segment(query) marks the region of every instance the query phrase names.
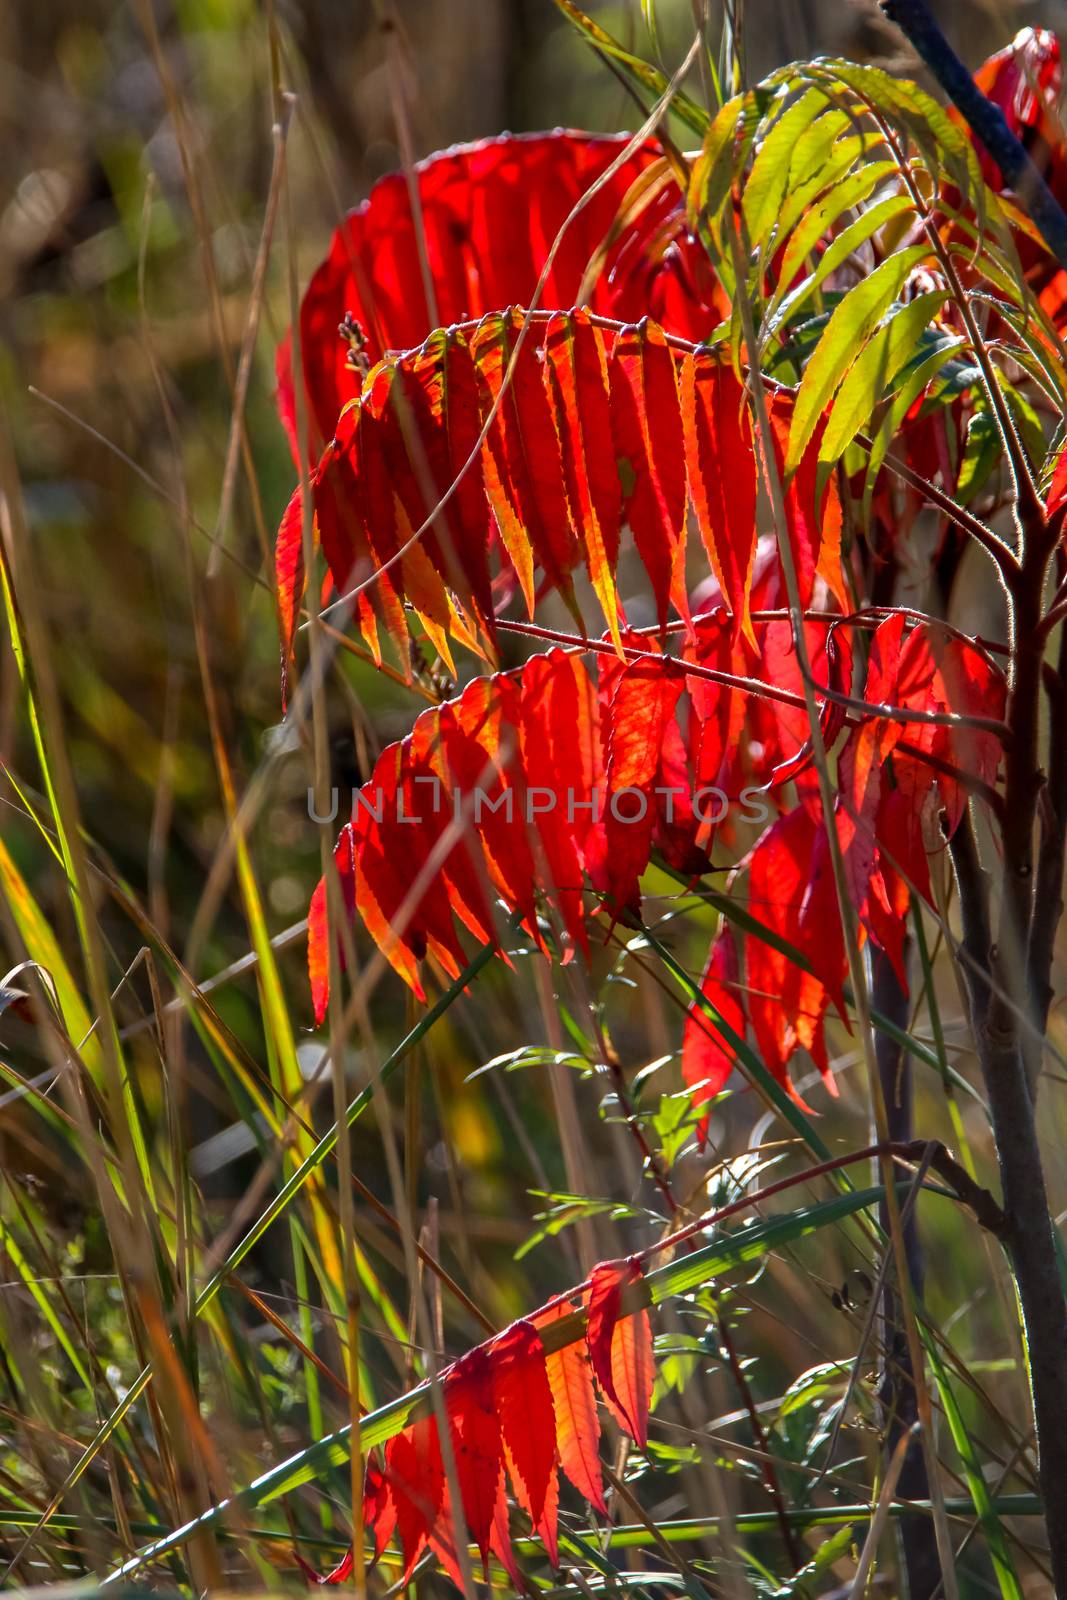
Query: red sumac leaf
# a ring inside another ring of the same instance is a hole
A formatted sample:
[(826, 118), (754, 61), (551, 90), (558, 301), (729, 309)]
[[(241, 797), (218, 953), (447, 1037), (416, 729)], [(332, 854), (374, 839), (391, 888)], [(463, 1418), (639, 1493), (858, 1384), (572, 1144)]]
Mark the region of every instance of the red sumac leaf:
[[(1049, 29), (1028, 27), (1020, 30), (1011, 43), (985, 60), (975, 75), (975, 81), (982, 92), (1000, 108), (1010, 129), (1024, 144), (1034, 145), (1034, 131), (1040, 131), (1045, 141), (1033, 153), (1040, 160), (1045, 150), (1056, 152), (1061, 147), (1062, 133), (1057, 112), (1063, 79), (1059, 41)], [(994, 189), (1005, 188), (1003, 176), (995, 162), (959, 113), (951, 106), (948, 113), (974, 145), (984, 179)]]
[[(837, 829), (848, 891), (853, 905), (862, 912), (866, 907), (877, 856), (877, 823), (888, 758), (905, 730), (902, 722), (888, 718), (868, 717), (851, 732), (838, 761)], [(864, 698), (871, 705), (896, 703), (902, 640), (907, 618), (898, 613), (879, 625), (871, 641)]]
[(428, 1543), (441, 1511), (445, 1489), (445, 1479), (436, 1422), (431, 1416), (418, 1419), (386, 1444), (384, 1473), (396, 1508), (396, 1525), (405, 1560), (403, 1582), (407, 1582), (422, 1551)]
[[(308, 913), (308, 966), (316, 1022), (321, 1023), (325, 1015), (328, 1000), (330, 955), (328, 926), (326, 878), (319, 882), (313, 894)], [(356, 876), (353, 829), (347, 825), (341, 832), (334, 850), (334, 864), (339, 878), (341, 907), (350, 920), (356, 905)], [(344, 970), (344, 955), (343, 946), (338, 936), (338, 963), (340, 970)]]
[(376, 1454), (372, 1453), (368, 1458), (363, 1491), (363, 1506), (364, 1518), (373, 1535), (376, 1560), (380, 1557), (397, 1527), (397, 1506), (383, 1468)]
[(608, 796), (605, 821), (608, 881), (616, 915), (637, 901), (638, 877), (647, 865), (656, 813), (654, 792), (668, 723), (672, 722), (683, 685), (682, 675), (674, 675), (660, 662), (636, 661), (622, 668), (615, 678), (611, 695), (607, 757)]
[(1063, 446), (1058, 453), (1047, 496), (1047, 510), (1050, 517), (1061, 511), (1067, 501), (1067, 446)]
[[(539, 328), (531, 326), (519, 345), (523, 316), (518, 311), (485, 318), (473, 333), (472, 348), (482, 392), (482, 413), (487, 417), (496, 404), (483, 455), (486, 492), (504, 545), (523, 591), (531, 617), (534, 609), (533, 567), (536, 562), (573, 610), (575, 605), (571, 575), (581, 556), (572, 528), (565, 491), (560, 442), (537, 351)], [(513, 356), (515, 361), (506, 390), (504, 385)]]
[[(524, 1593), (527, 1588), (517, 1563), (511, 1541), (507, 1500), (502, 1477), (498, 1483), (497, 1494), (489, 1542), (491, 1551), (498, 1557), (509, 1576), (517, 1593)], [(549, 1551), (554, 1566), (558, 1566), (558, 1551), (554, 1554)]]
[(591, 768), (588, 721), (595, 702), (587, 673), (579, 658), (554, 649), (529, 661), (521, 674), (520, 736), (528, 814), (534, 819), (545, 868), (541, 881), (553, 892), (572, 946), (565, 959), (577, 948), (589, 953), (582, 894), (585, 856), (575, 824), (579, 813), (575, 806), (588, 804), (597, 780)]
[(516, 1498), (526, 1511), (544, 1540), (553, 1566), (558, 1565), (553, 1497), (549, 1493), (555, 1482), (556, 1460), (556, 1433), (552, 1393), (547, 1372), (545, 1351), (538, 1332), (529, 1321), (518, 1320), (488, 1346), (493, 1402), (499, 1420), (504, 1457)]
[[(785, 486), (784, 495), (786, 519), (796, 572), (801, 605), (806, 606), (811, 603), (817, 577), (821, 578), (843, 609), (847, 609), (848, 599), (841, 568), (840, 551), (842, 512), (836, 479), (832, 474), (819, 491), (818, 453), (826, 422), (821, 420), (794, 474)], [(781, 476), (792, 413), (792, 396), (781, 393), (774, 396), (771, 407), (771, 429), (774, 436), (777, 465)]]
[(325, 1574), (319, 1574), (297, 1553), (296, 1560), (308, 1582), (319, 1586), (334, 1585), (348, 1582), (351, 1578), (354, 1566), (354, 1554), (351, 1546), (336, 1567)]
[[(414, 171), (419, 224), (414, 219), (407, 177), (400, 172), (385, 176), (335, 233), (328, 255), (313, 276), (300, 309), (301, 357), (310, 405), (311, 455), (331, 436), (341, 406), (359, 390), (359, 380), (337, 327), (348, 314), (366, 335), (365, 356), (372, 366), (390, 349), (415, 347), (436, 327), (476, 318), (510, 304), (529, 304), (555, 238), (580, 197), (586, 202), (568, 223), (545, 278), (539, 303), (548, 310), (574, 305), (589, 263), (613, 227), (619, 208), (635, 180), (663, 157), (652, 139), (629, 153), (609, 179), (593, 188), (622, 153), (629, 137), (557, 132), (501, 137), (450, 149), (418, 164)], [(667, 174), (644, 209), (612, 240), (588, 298), (593, 310), (623, 322), (650, 311), (684, 337), (703, 338), (721, 318), (701, 247), (686, 236), (677, 186)], [(293, 438), (296, 414), (288, 337), (277, 358), (279, 408)], [(434, 303), (428, 304), (420, 262), (420, 227)]]
[(681, 372), (681, 401), (689, 488), (698, 527), (726, 604), (732, 613), (735, 631), (743, 631), (754, 644), (748, 596), (756, 544), (757, 467), (747, 395), (730, 367), (707, 352), (697, 351), (685, 357)]
[[(700, 1105), (713, 1098), (723, 1089), (736, 1060), (734, 1049), (716, 1031), (714, 1022), (700, 1006), (694, 1003), (688, 1013), (683, 1036), (682, 1071), (684, 1082), (692, 1091), (693, 1105)], [(733, 935), (725, 925), (712, 944), (700, 986), (701, 993), (715, 1008), (732, 1030), (743, 1039), (745, 1032), (745, 1020), (740, 998), (737, 953)], [(708, 1119), (704, 1116), (698, 1127), (698, 1137), (702, 1145), (707, 1137)]]
[(338, 596), (344, 596), (376, 573), (374, 585), (361, 591), (356, 601), (361, 631), (376, 662), (380, 664), (379, 622), (383, 624), (404, 659), (408, 630), (396, 583), (400, 572), (384, 566), (396, 549), (391, 499), (388, 503), (388, 522), (376, 511), (386, 494), (383, 464), (377, 447), (376, 422), (369, 408), (353, 403), (341, 414), (335, 435), (312, 477), (316, 519), (324, 555)]
[(299, 486), (294, 492), (287, 506), (278, 529), (275, 547), (275, 583), (279, 614), (282, 666), (282, 705), (285, 710), (287, 698), (288, 665), (291, 658), (299, 608), (306, 584), (303, 539), (303, 492)]
[(615, 341), (610, 363), (610, 394), (614, 452), (623, 478), (623, 512), (650, 580), (660, 626), (666, 627), (670, 603), (686, 621), (690, 616), (685, 579), (686, 520), (687, 508), (685, 452), (675, 359), (658, 326), (645, 322), (633, 329), (624, 329)]
[(650, 1319), (645, 1308), (623, 1315), (623, 1298), (626, 1291), (644, 1280), (641, 1265), (635, 1258), (598, 1263), (591, 1274), (587, 1330), (587, 1345), (594, 1374), (606, 1401), (617, 1421), (642, 1448), (646, 1443), (648, 1415), (655, 1375)]
[[(599, 1455), (600, 1428), (589, 1356), (583, 1343), (577, 1341), (546, 1354), (546, 1370), (551, 1390), (560, 1463), (569, 1480), (585, 1500), (606, 1516)], [(564, 1301), (537, 1314), (534, 1325), (543, 1327), (570, 1314), (572, 1308)]]
[[(751, 934), (746, 938), (745, 967), (748, 1013), (764, 1063), (797, 1102), (803, 1104), (788, 1078), (787, 1064), (798, 1044), (809, 1050), (832, 1091), (823, 1033), (823, 1021), (829, 1001), (826, 985), (816, 974), (807, 972), (776, 947)], [(804, 918), (810, 904), (809, 881), (820, 828), (801, 804), (766, 830), (749, 858), (749, 906), (756, 919), (808, 955), (811, 944), (821, 942), (824, 968), (828, 949), (840, 966), (844, 964), (838, 907), (832, 906), (828, 921), (817, 927)]]
[(464, 1354), (447, 1373), (443, 1384), (459, 1487), (466, 1524), (487, 1569), (490, 1534), (495, 1514), (502, 1464), (501, 1425), (495, 1409), (490, 1361), (485, 1347), (478, 1346)]
[(621, 510), (621, 488), (613, 451), (605, 447), (612, 437), (605, 337), (582, 310), (552, 316), (544, 335), (544, 371), (561, 452), (571, 523), (613, 640), (618, 644), (621, 608), (614, 584), (618, 560)]

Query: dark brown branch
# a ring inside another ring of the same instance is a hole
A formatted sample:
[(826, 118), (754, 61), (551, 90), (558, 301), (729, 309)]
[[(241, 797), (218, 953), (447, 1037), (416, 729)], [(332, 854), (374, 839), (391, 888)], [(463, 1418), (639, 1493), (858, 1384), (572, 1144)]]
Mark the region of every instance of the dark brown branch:
[(1056, 1594), (1067, 1595), (1067, 1315), (1047, 1194), (1028, 1071), (1036, 1045), (1029, 1044), (1035, 976), (1031, 963), (1035, 936), (1044, 951), (1054, 936), (1059, 912), (1044, 896), (1061, 894), (1058, 880), (1035, 893), (1033, 836), (1040, 803), (1049, 803), (1039, 762), (1038, 714), (1043, 676), (1042, 598), (1047, 569), (1060, 535), (1039, 503), (1020, 506), (1023, 560), (1018, 576), (1009, 584), (1011, 676), (1006, 716), (1013, 735), (1006, 756), (997, 938), (993, 941), (988, 882), (980, 864), (968, 816), (949, 841), (959, 889), (972, 1029), (989, 1105), (1002, 1186), (1006, 1245), (1020, 1302), (1028, 1361), (1041, 1486)]
[(966, 811), (948, 841), (959, 896), (963, 937), (960, 947), (964, 980), (967, 988), (973, 1027), (983, 1024), (989, 1006), (989, 975), (992, 940), (990, 917), (990, 888), (988, 876), (981, 864), (970, 813)]
[(943, 90), (951, 99), (997, 165), (1042, 234), (1051, 252), (1067, 267), (1067, 217), (1017, 136), (1012, 132), (1000, 108), (991, 102), (981, 91), (948, 42), (924, 0), (881, 0), (881, 7), (887, 18), (899, 27)]
[(1029, 932), (1027, 959), (1031, 1029), (1027, 1031), (1024, 1051), (1031, 1094), (1036, 1099), (1042, 1060), (1042, 1043), (1052, 998), (1050, 978), (1056, 933), (1064, 911), (1063, 883), (1067, 837), (1067, 626), (1061, 634), (1057, 672), (1044, 672), (1043, 681), (1050, 708), (1050, 724), (1047, 783), (1039, 803), (1039, 835), (1035, 893)]

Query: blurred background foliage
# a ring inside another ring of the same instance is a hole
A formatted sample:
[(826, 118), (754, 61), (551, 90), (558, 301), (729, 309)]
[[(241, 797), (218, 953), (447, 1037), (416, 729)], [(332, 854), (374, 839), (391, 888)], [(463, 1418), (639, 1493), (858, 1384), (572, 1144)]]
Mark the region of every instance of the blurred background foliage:
[[(250, 940), (230, 867), (218, 868), (225, 827), (196, 654), (185, 539), (201, 569), (218, 518), (237, 367), (272, 168), (271, 28), (278, 45), (278, 76), (296, 95), (288, 137), (289, 213), (278, 217), (246, 410), (252, 474), (239, 469), (221, 568), (205, 587), (211, 666), (226, 743), (241, 793), (258, 770), (268, 778), (252, 837), (272, 934), (301, 921), (319, 869), (319, 837), (306, 812), (307, 767), (280, 733), (278, 647), (266, 552), (295, 475), (273, 402), (273, 352), (289, 321), (290, 271), (302, 288), (340, 216), (382, 173), (458, 140), (557, 125), (613, 130), (640, 120), (631, 98), (546, 0), (126, 0), (17, 0), (0, 9), (0, 369), (85, 830), (201, 979), (245, 956)], [(516, 1267), (511, 1260), (546, 1204), (534, 1191), (566, 1192), (577, 1160), (587, 1195), (641, 1206), (637, 1159), (598, 1083), (564, 1072), (547, 1092), (542, 1073), (467, 1075), (503, 1051), (569, 1042), (531, 961), (509, 974), (496, 965), (430, 1038), (394, 1107), (404, 1126), (407, 1183), (421, 1219), (436, 1199), (444, 1258), (498, 1326), (577, 1275), (576, 1237), (606, 1255), (619, 1243), (605, 1212), (548, 1238)], [(1, 1212), (31, 1215), (116, 1388), (134, 1369), (92, 1186), (16, 1098), (0, 1097)], [(843, 1245), (776, 1292), (774, 1262), (746, 1348), (759, 1354), (761, 1393), (776, 1395), (800, 1372), (852, 1347), (850, 1300), (868, 1293)], [(185, 1132), (208, 1237), (222, 1228), (259, 1166), (253, 1138), (210, 1057), (193, 1037), (186, 1041)], [(743, 10), (749, 76), (822, 49), (896, 63), (899, 57), (873, 2), (753, 0)], [(235, 1477), (267, 1464), (308, 1435), (307, 1402), (291, 1344), (249, 1312), (267, 1423), (229, 1396), (215, 1401), (223, 1453)], [(421, 702), (359, 662), (345, 657), (331, 686), (336, 781), (350, 788), (370, 752), (406, 731)], [(973, 1232), (956, 1210), (939, 1209), (929, 1296), (934, 1315), (974, 1296), (971, 1341), (992, 1365), (1006, 1353), (999, 1305), (985, 1313)], [(629, 1068), (670, 1056), (680, 1042), (680, 1012), (629, 972), (607, 994), (612, 1040)], [(7, 780), (0, 777), (0, 833), (67, 952), (77, 948), (63, 877)], [(1030, 6), (964, 0), (937, 10), (972, 66), (1026, 22), (1067, 27), (1065, 0)], [(41, 1505), (71, 1458), (58, 1434), (27, 1442), (3, 1401), (0, 1477)], [(32, 795), (39, 789), (13, 654), (0, 640), (0, 759)], [(245, 976), (215, 991), (217, 1010), (255, 1061), (265, 1054), (256, 985)], [(258, 1252), (250, 1278), (291, 1321), (296, 1299), (283, 1231)], [(302, 1060), (315, 1060), (302, 940), (294, 936), (280, 955)], [(6, 1328), (25, 1330), (48, 1373), (57, 1361), (54, 1341), (11, 1278), (0, 1243)], [(402, 1253), (362, 1203), (356, 1225), (405, 1317)], [(374, 1033), (383, 1051), (398, 1040), (415, 1011), (392, 976), (373, 998)], [(719, 1111), (716, 1131), (735, 1155), (770, 1131), (743, 1094)], [(379, 1394), (404, 1377), (406, 1360), (381, 1317), (364, 1355)], [(135, 960), (142, 938), (102, 893), (98, 910), (117, 975)], [(379, 1131), (370, 1118), (358, 1127), (353, 1162), (364, 1183), (389, 1198)], [(692, 23), (691, 0), (657, 5), (664, 58), (674, 61)], [(824, 1129), (863, 1126), (865, 1097), (841, 1060), (842, 1098)], [(645, 40), (639, 4), (590, 7), (621, 39)], [(29, 1077), (40, 1069), (29, 1028), (9, 1016), (1, 1040)], [(157, 1059), (146, 1041), (138, 1090), (152, 1119), (164, 1102)], [(119, 1021), (136, 1025), (150, 999), (143, 969), (121, 990)], [(918, 1123), (925, 1133), (946, 1128), (940, 1089), (924, 1088)], [(711, 921), (690, 917), (688, 965), (700, 970)], [(556, 1133), (574, 1099), (581, 1107), (578, 1157)], [(684, 1108), (665, 1100), (658, 1134), (669, 1149)], [(327, 1361), (336, 1354), (318, 1302), (312, 1322)], [(451, 1350), (479, 1335), (461, 1317), (447, 1332)], [(59, 1576), (64, 1563), (33, 1558), (25, 1577)], [(733, 1391), (712, 1376), (728, 1431)], [(326, 1387), (325, 1416), (343, 1419), (346, 1402)], [(368, 1065), (352, 1052), (350, 1079), (361, 1082)]]

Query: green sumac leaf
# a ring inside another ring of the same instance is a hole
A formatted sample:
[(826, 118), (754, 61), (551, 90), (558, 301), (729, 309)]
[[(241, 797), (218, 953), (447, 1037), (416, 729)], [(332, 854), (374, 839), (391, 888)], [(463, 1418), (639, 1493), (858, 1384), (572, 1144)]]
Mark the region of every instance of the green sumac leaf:
[(878, 113), (905, 129), (926, 157), (933, 173), (943, 164), (961, 190), (975, 204), (979, 229), (984, 229), (986, 190), (975, 151), (970, 141), (934, 98), (912, 81), (895, 78), (880, 68), (837, 59), (819, 63), (819, 76), (826, 75), (848, 87)]
[(819, 1364), (807, 1370), (791, 1383), (783, 1395), (779, 1411), (779, 1418), (785, 1418), (820, 1401), (830, 1392), (843, 1388), (847, 1379), (847, 1373), (840, 1363), (827, 1362)]
[[(788, 202), (782, 218), (782, 230), (789, 233), (778, 280), (783, 287), (776, 292), (776, 299), (780, 298), (820, 240), (834, 228), (846, 211), (863, 203), (879, 183), (891, 175), (896, 168), (890, 160), (870, 163), (840, 182), (836, 182), (803, 216), (796, 228), (792, 231), (791, 207)], [(897, 196), (905, 199), (905, 205), (889, 213), (894, 216), (901, 209), (907, 209), (906, 197)]]
[[(836, 1223), (862, 1210), (873, 1209), (885, 1192), (881, 1184), (836, 1195), (829, 1199), (722, 1234), (716, 1242), (645, 1275), (651, 1302), (655, 1306), (670, 1297), (686, 1293), (727, 1272), (764, 1256), (769, 1252)], [(906, 1193), (906, 1185), (900, 1185), (900, 1193)]]
[(794, 472), (832, 395), (869, 336), (897, 296), (906, 277), (928, 254), (929, 247), (923, 243), (892, 255), (855, 286), (836, 307), (806, 369), (797, 394), (785, 463), (787, 476)]
[(974, 412), (968, 422), (955, 497), (964, 506), (969, 505), (976, 497), (999, 462), (1002, 448), (999, 427), (988, 408), (982, 407)]
[(697, 229), (702, 218), (716, 219), (731, 189), (737, 162), (736, 146), (739, 136), (739, 126), (743, 135), (742, 114), (747, 122), (755, 110), (755, 98), (750, 95), (735, 96), (721, 107), (707, 132), (701, 152), (693, 166), (687, 196), (687, 217), (690, 228)]
[[(857, 175), (853, 169), (859, 166), (874, 173), (870, 187), (896, 171), (894, 163), (873, 160), (870, 155), (872, 140), (863, 134), (835, 138), (830, 149), (810, 161), (801, 162), (798, 144), (791, 169), (789, 187), (783, 202), (773, 237), (776, 246), (788, 242), (796, 228), (806, 226), (809, 214), (816, 205), (833, 205), (834, 196)], [(809, 133), (821, 132), (830, 126), (837, 113), (828, 111), (820, 117)], [(835, 217), (842, 213), (835, 210)]]
[(909, 302), (892, 306), (883, 325), (878, 329), (854, 362), (838, 392), (821, 442), (819, 456), (820, 464), (834, 464), (858, 431), (866, 426), (878, 402), (891, 387), (898, 375), (914, 357), (922, 334), (944, 302), (943, 291), (930, 291)]
[(972, 301), (988, 307), (1011, 326), (1019, 342), (1011, 348), (1012, 359), (1027, 367), (1034, 379), (1045, 391), (1054, 407), (1061, 411), (1067, 408), (1067, 366), (1064, 361), (1065, 352), (1062, 340), (1040, 306), (1031, 306), (1028, 315), (979, 289), (969, 294)]
[(1040, 462), (1045, 452), (1045, 439), (1040, 416), (1025, 392), (1001, 375), (1000, 385), (1013, 415), (1024, 446), (1033, 461)]
[[(774, 313), (766, 319), (761, 337), (765, 341), (809, 299), (831, 274), (882, 227), (912, 206), (907, 195), (897, 194), (887, 197), (862, 213), (843, 229), (823, 253), (814, 271), (784, 297), (779, 293), (772, 302)], [(789, 283), (811, 245), (795, 258), (789, 275), (783, 270), (780, 282)], [(889, 301), (896, 297), (891, 292)]]
[(865, 134), (845, 140), (844, 135), (855, 129), (855, 118), (848, 112), (834, 108), (823, 111), (799, 136), (791, 153), (789, 171), (789, 194), (817, 180), (826, 183), (834, 181), (834, 170), (842, 170), (838, 161), (852, 162), (862, 157), (870, 142)]
[(819, 90), (809, 89), (778, 116), (759, 145), (750, 173), (743, 190), (742, 209), (751, 247), (759, 249), (775, 224), (783, 199), (790, 184), (791, 167), (798, 139), (827, 105), (826, 96)]
[(875, 483), (891, 444), (913, 404), (949, 361), (966, 344), (962, 338), (948, 340), (914, 368), (886, 411), (872, 440), (863, 498), (863, 521), (868, 522)]

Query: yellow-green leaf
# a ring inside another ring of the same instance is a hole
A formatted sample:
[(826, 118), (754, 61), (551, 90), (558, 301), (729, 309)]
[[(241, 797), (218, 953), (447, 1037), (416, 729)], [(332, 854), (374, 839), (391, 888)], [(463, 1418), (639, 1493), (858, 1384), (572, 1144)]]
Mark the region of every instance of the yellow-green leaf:
[(830, 399), (864, 343), (897, 295), (906, 277), (928, 254), (928, 246), (922, 243), (889, 257), (853, 288), (835, 308), (809, 362), (798, 391), (790, 433), (785, 466), (787, 476), (795, 470)]
[(879, 400), (890, 390), (895, 379), (915, 354), (919, 338), (943, 303), (945, 294), (936, 290), (918, 296), (908, 303), (891, 308), (888, 317), (855, 360), (838, 392), (820, 446), (819, 463), (835, 463), (859, 430), (865, 426)]

